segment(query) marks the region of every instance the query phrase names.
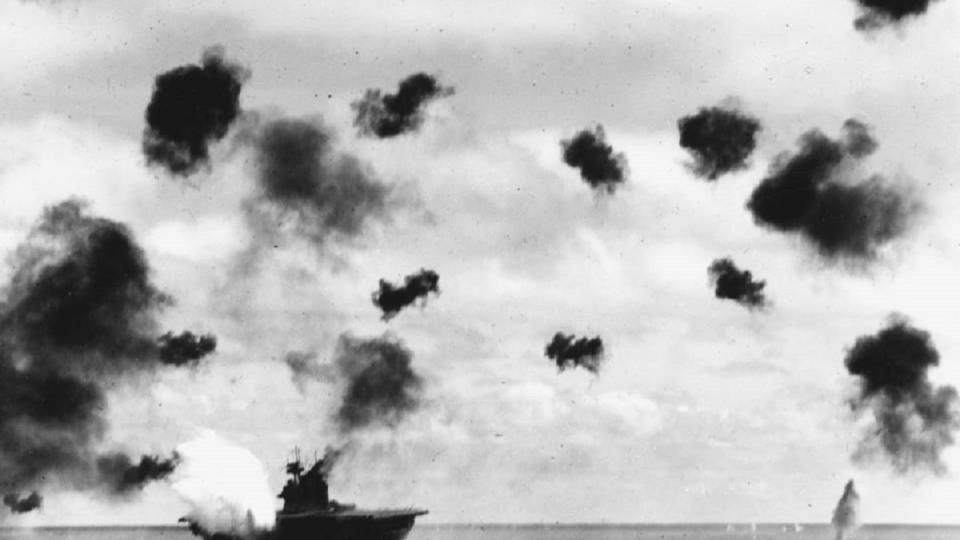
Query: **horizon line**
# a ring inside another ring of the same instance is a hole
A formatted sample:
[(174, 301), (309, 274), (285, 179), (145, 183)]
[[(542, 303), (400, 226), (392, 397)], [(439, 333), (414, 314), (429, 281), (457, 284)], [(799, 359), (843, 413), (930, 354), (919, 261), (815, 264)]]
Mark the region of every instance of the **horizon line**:
[[(598, 527), (635, 527), (640, 526), (659, 527), (682, 526), (724, 526), (728, 525), (747, 526), (779, 526), (795, 524), (804, 526), (825, 527), (833, 526), (828, 522), (806, 522), (789, 520), (779, 521), (702, 521), (624, 522), (605, 521), (583, 522), (534, 522), (485, 522), (481, 521), (467, 522), (429, 522), (416, 524), (420, 527), (568, 527), (589, 526)], [(50, 525), (10, 525), (0, 524), (0, 530), (9, 529), (130, 529), (138, 528), (171, 529), (188, 528), (183, 524), (173, 523), (169, 524), (159, 523), (127, 524), (106, 523), (102, 524), (72, 524)], [(960, 521), (939, 523), (935, 522), (875, 522), (859, 524), (859, 527), (900, 527), (904, 526), (925, 527), (960, 527)]]

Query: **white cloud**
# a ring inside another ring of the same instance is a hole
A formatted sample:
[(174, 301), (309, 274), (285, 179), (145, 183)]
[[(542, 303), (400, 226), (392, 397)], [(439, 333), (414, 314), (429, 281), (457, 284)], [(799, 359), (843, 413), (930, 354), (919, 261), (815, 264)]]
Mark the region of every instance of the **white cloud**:
[(245, 246), (243, 241), (244, 227), (237, 214), (212, 214), (198, 217), (190, 221), (179, 220), (162, 222), (151, 229), (143, 241), (154, 253), (185, 259), (195, 263), (205, 264), (228, 263), (230, 257), (238, 254)]
[(155, 180), (142, 168), (138, 145), (111, 134), (89, 123), (77, 122), (54, 116), (41, 116), (31, 121), (14, 124), (0, 124), (0, 196), (7, 205), (2, 219), (7, 226), (21, 226), (32, 222), (44, 207), (72, 197), (76, 197), (95, 203), (95, 212), (128, 222), (140, 214), (144, 198), (153, 188)]
[(95, 4), (70, 0), (63, 2), (34, 2), (10, 0), (0, 4), (0, 48), (6, 52), (0, 58), (0, 87), (6, 91), (31, 93), (31, 86), (53, 71), (64, 68), (100, 53), (116, 52), (129, 38), (124, 25), (112, 13), (100, 11)]

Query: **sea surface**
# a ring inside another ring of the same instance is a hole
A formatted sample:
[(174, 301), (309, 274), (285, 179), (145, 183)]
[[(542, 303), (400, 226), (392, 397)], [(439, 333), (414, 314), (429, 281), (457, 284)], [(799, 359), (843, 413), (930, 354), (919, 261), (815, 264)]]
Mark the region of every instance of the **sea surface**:
[[(724, 524), (668, 525), (448, 525), (418, 524), (407, 538), (410, 540), (679, 540), (834, 540), (834, 533), (829, 525), (803, 525), (801, 531), (794, 531), (794, 524), (757, 524), (755, 531), (750, 524), (729, 525)], [(72, 527), (68, 528), (40, 528), (32, 529), (0, 528), (0, 540), (197, 540), (183, 527)], [(868, 525), (859, 529), (849, 540), (960, 540), (960, 526), (876, 525)]]

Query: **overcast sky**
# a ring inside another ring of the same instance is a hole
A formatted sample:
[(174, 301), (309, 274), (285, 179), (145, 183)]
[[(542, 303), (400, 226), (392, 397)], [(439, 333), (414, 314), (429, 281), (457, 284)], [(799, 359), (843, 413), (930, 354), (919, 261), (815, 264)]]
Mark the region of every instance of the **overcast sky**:
[[(373, 337), (389, 330), (406, 343), (425, 382), (422, 406), (394, 430), (366, 432), (332, 479), (333, 496), (367, 506), (422, 506), (434, 522), (827, 521), (847, 479), (857, 480), (865, 522), (952, 522), (960, 499), (960, 452), (946, 449), (947, 475), (898, 474), (882, 460), (856, 464), (850, 459), (864, 428), (845, 403), (856, 387), (843, 362), (846, 349), (898, 312), (931, 334), (942, 361), (929, 375), (937, 384), (960, 385), (958, 187), (960, 124), (960, 3), (943, 1), (902, 25), (867, 33), (854, 30), (854, 1), (658, 0), (630, 2), (364, 0), (344, 2), (258, 1), (0, 0), (0, 253), (11, 254), (46, 207), (73, 196), (89, 200), (91, 212), (129, 225), (146, 252), (156, 284), (176, 298), (163, 322), (217, 334), (219, 349), (196, 370), (171, 370), (111, 388), (104, 446), (161, 454), (209, 429), (250, 449), (265, 463), (279, 492), (286, 453), (295, 445), (319, 449), (338, 440), (330, 416), (337, 390), (319, 380), (299, 390), (283, 360), (290, 351), (313, 351), (326, 363), (342, 333)], [(356, 238), (319, 247), (292, 238), (248, 260), (255, 232), (244, 209), (255, 187), (250, 154), (224, 140), (212, 147), (212, 168), (183, 181), (145, 164), (140, 142), (155, 75), (197, 60), (214, 43), (253, 74), (240, 95), (244, 110), (319, 117), (336, 132), (336, 146), (363, 161), (398, 197), (390, 216)], [(885, 245), (876, 261), (854, 267), (825, 260), (801, 238), (758, 226), (744, 205), (775, 159), (811, 127), (835, 138), (848, 117), (868, 123), (880, 146), (860, 167), (909, 187), (923, 209), (906, 234)], [(678, 140), (677, 118), (732, 99), (764, 125), (748, 167), (710, 183), (693, 175)], [(47, 490), (44, 510), (8, 520), (25, 524), (174, 522), (187, 508), (163, 481), (122, 505), (70, 490)], [(385, 140), (358, 137), (349, 105), (371, 87), (393, 92), (402, 78), (423, 70), (456, 92), (430, 104), (420, 131)], [(595, 194), (561, 158), (560, 141), (599, 123), (629, 164), (629, 179), (614, 194)], [(369, 298), (380, 278), (396, 281), (423, 267), (439, 273), (441, 295), (384, 323)], [(770, 308), (755, 311), (714, 297), (706, 272), (711, 261), (727, 255), (765, 281)], [(608, 354), (600, 373), (558, 369), (542, 352), (556, 331), (602, 337)]]

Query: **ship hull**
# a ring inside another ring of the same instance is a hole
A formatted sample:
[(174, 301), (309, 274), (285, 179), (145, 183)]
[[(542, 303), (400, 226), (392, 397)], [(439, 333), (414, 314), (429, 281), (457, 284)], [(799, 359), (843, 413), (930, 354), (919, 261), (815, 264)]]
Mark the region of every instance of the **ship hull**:
[(380, 517), (362, 516), (315, 515), (279, 517), (276, 524), (275, 537), (279, 540), (403, 540), (413, 527), (416, 514)]

